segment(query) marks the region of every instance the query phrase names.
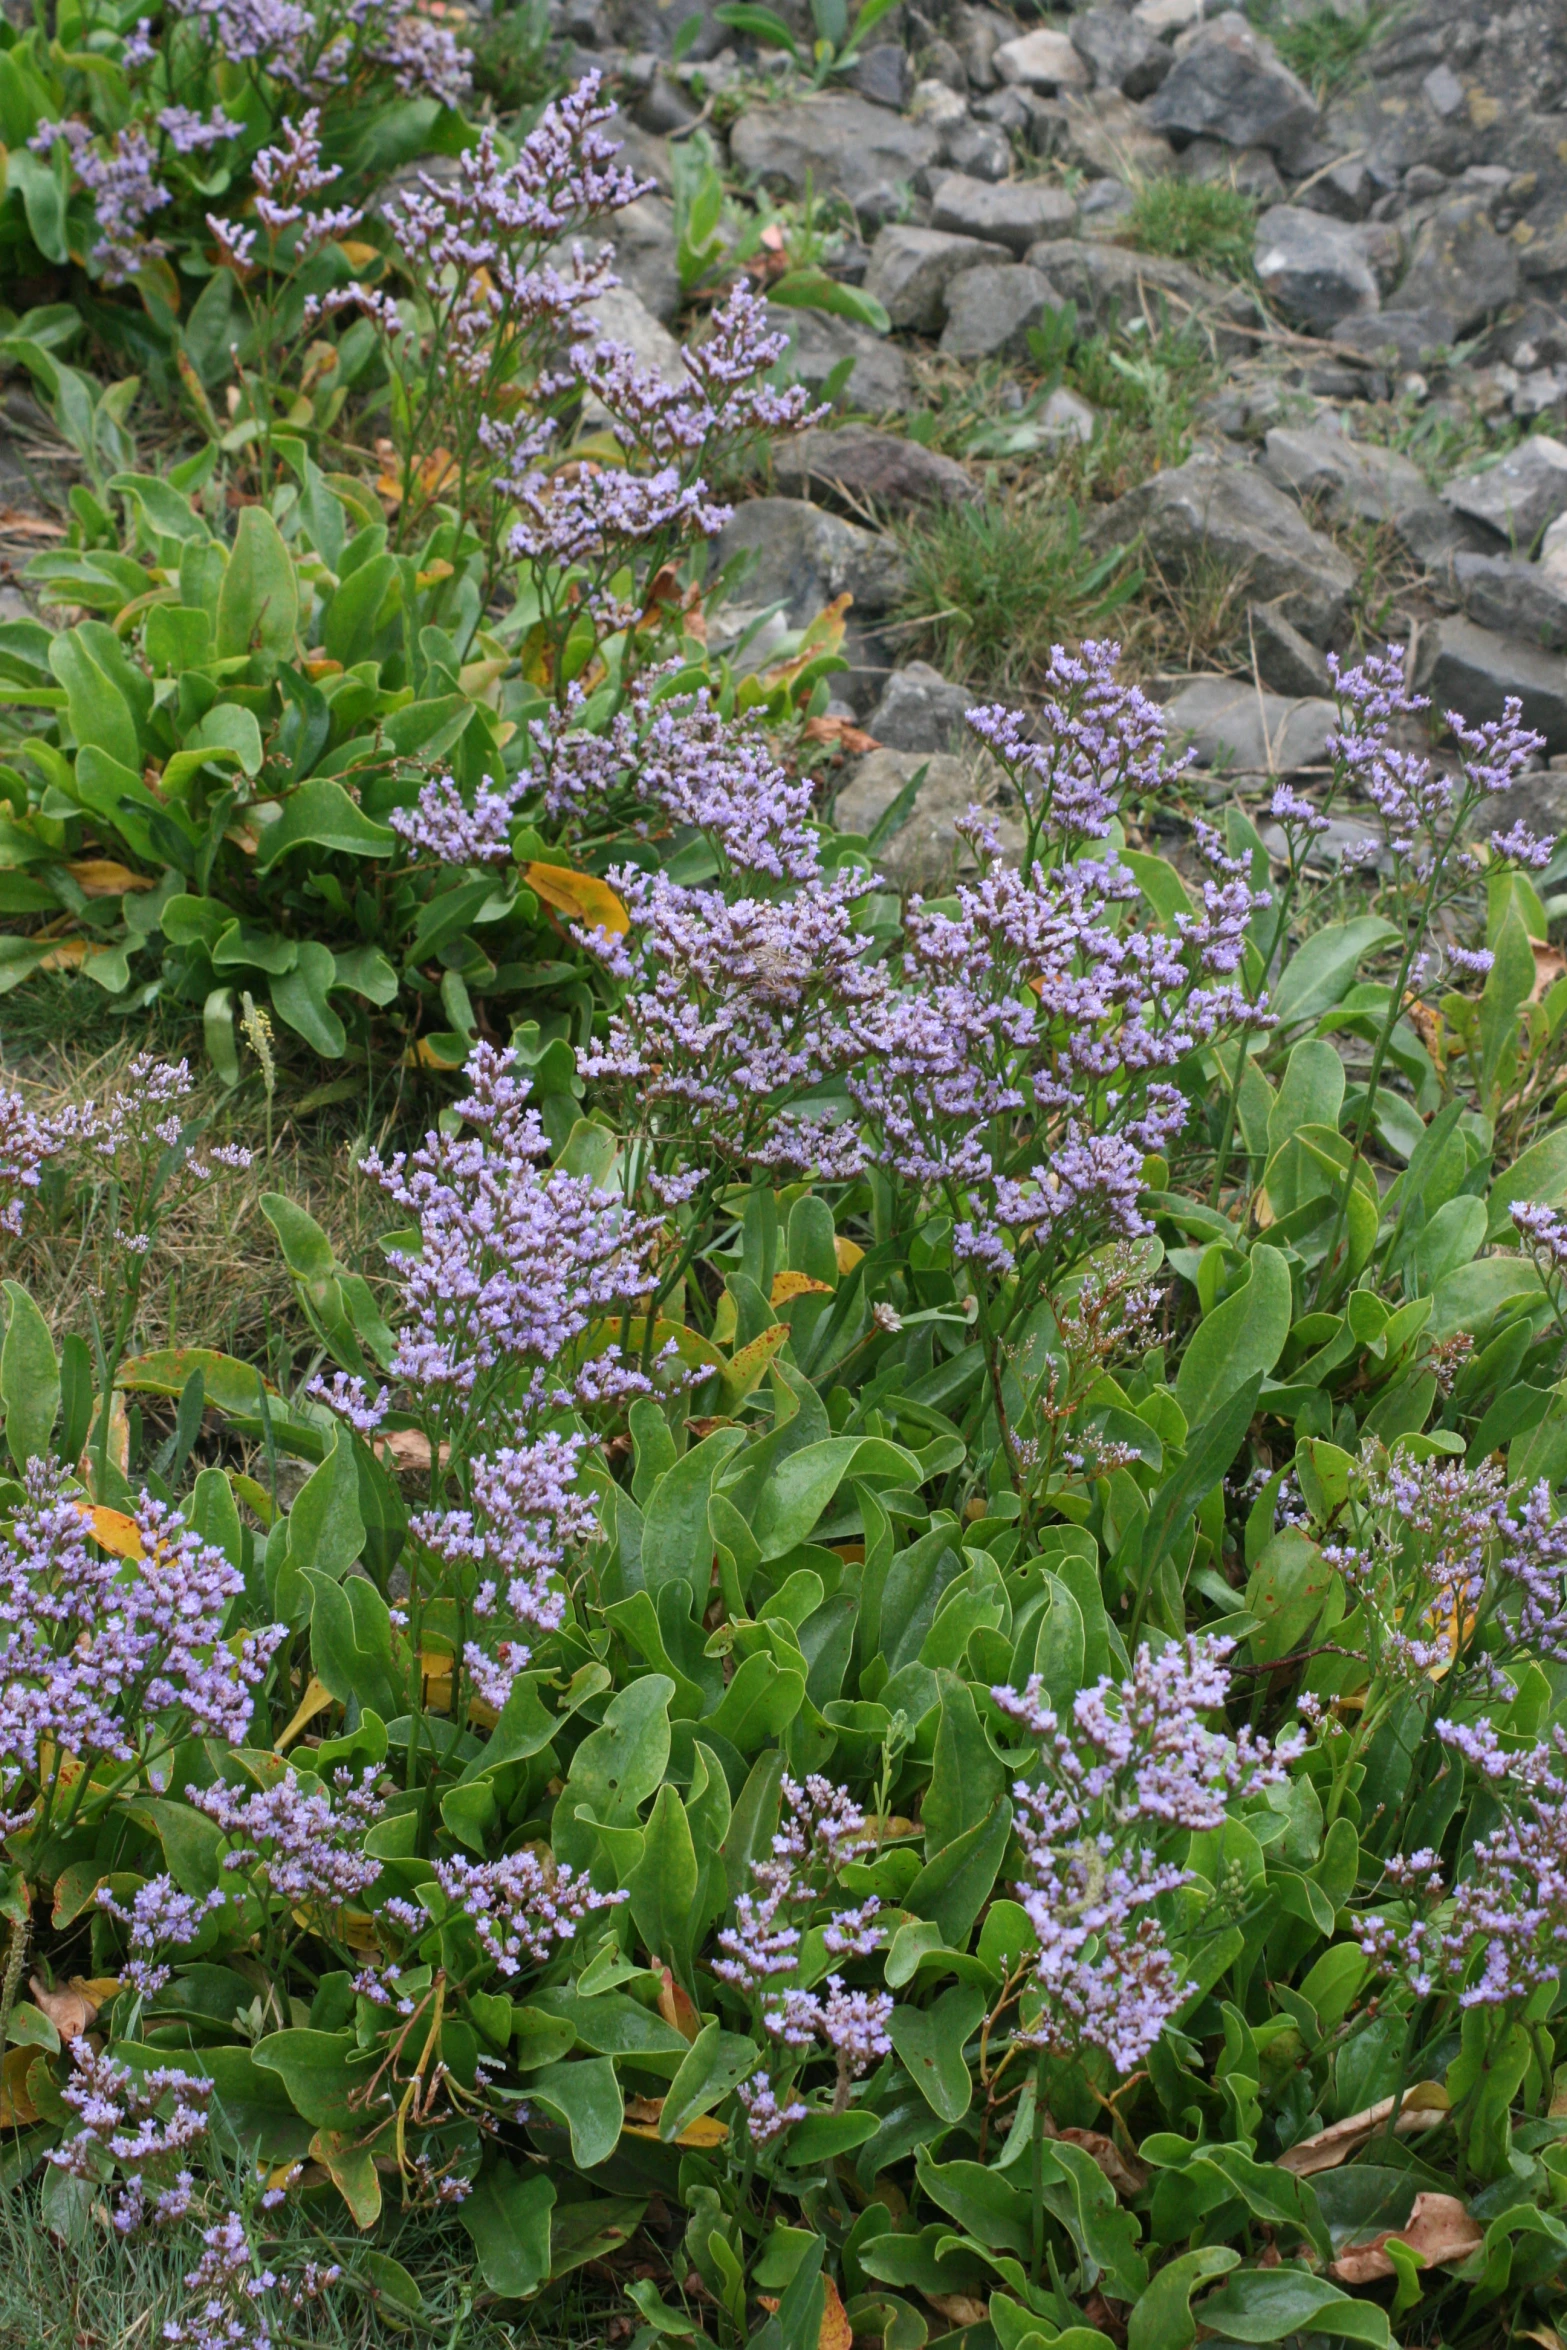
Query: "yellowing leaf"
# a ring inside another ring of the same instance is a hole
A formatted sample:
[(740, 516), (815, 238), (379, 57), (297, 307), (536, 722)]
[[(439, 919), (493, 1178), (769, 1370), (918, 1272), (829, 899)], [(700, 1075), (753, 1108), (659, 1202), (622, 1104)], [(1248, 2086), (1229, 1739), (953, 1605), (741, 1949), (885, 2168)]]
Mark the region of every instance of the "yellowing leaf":
[(362, 273), (382, 258), (378, 248), (363, 241), (354, 239), (338, 239), (339, 248), (345, 254), (356, 273)]
[(308, 1722), (333, 1702), (331, 1693), (319, 1679), (312, 1678), (297, 1709), (288, 1724), (275, 1742), (274, 1752), (284, 1753)]
[(834, 1234), (834, 1252), (840, 1275), (847, 1275), (863, 1258), (865, 1251), (849, 1237)]
[(598, 877), (555, 865), (530, 862), (523, 869), (522, 878), (541, 900), (573, 921), (617, 936), (629, 930), (629, 913), (614, 891)]
[(770, 1293), (770, 1305), (777, 1307), (803, 1295), (833, 1295), (831, 1285), (798, 1271), (780, 1271), (774, 1278)]
[(77, 936), (61, 940), (42, 959), (38, 967), (43, 970), (58, 970), (81, 969), (88, 960), (113, 951), (107, 944)]
[(788, 1341), (790, 1334), (788, 1325), (780, 1322), (764, 1330), (734, 1354), (723, 1379), (721, 1400), (726, 1408), (732, 1408), (753, 1391), (765, 1375), (768, 1366)]
[(41, 2118), (26, 2091), (26, 2075), (37, 2053), (33, 2046), (24, 2044), (6, 2050), (0, 2074), (0, 2127), (31, 2126)]
[(93, 1538), (102, 1549), (122, 1558), (140, 1560), (144, 1555), (140, 1534), (134, 1519), (125, 1514), (105, 1507), (79, 1502), (77, 1506), (81, 1514), (89, 1520)]
[(324, 656), (311, 656), (303, 665), (306, 676), (313, 681), (329, 676), (342, 674), (343, 665), (340, 661)]
[[(709, 2114), (698, 2117), (677, 2135), (673, 2144), (695, 2150), (711, 2151), (728, 2140), (728, 2127)], [(662, 2110), (663, 2099), (627, 2099), (627, 2111), (638, 2116), (624, 2125), (623, 2133), (659, 2143), (658, 2118)]]
[(465, 1053), (454, 1056), (444, 1051), (436, 1039), (426, 1036), (418, 1039), (405, 1055), (405, 1065), (440, 1070), (454, 1070), (462, 1067), (466, 1057)]
[(152, 890), (156, 885), (152, 879), (133, 872), (123, 864), (111, 859), (86, 858), (69, 861), (67, 870), (89, 898), (111, 896)]
[[(824, 2276), (825, 2297), (816, 2350), (851, 2350), (853, 2329), (832, 2276)], [(988, 2310), (987, 2302), (963, 2295), (927, 2295), (933, 2306), (956, 2324), (976, 2324), (985, 2321)], [(775, 2313), (780, 2305), (778, 2297), (758, 2294), (760, 2305), (770, 2313)]]

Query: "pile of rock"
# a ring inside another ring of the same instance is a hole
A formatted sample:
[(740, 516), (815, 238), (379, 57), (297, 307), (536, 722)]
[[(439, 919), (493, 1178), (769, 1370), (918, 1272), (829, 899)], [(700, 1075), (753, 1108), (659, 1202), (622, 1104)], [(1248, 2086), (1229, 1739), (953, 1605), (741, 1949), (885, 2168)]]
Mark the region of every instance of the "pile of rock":
[[(1103, 547), (1139, 540), (1165, 576), (1216, 562), (1240, 579), (1251, 673), (1245, 684), (1203, 678), (1172, 693), (1171, 717), (1219, 769), (1276, 773), (1319, 763), (1328, 726), (1326, 651), (1347, 645), (1358, 574), (1346, 542), (1392, 549), (1410, 589), (1396, 632), (1418, 628), (1420, 671), (1434, 697), (1488, 715), (1515, 691), (1556, 754), (1567, 746), (1567, 458), (1567, 155), (1567, 14), (1556, 0), (1520, 0), (1504, 15), (1441, 0), (1392, 19), (1369, 46), (1359, 81), (1322, 106), (1263, 34), (1223, 0), (1107, 0), (1041, 24), (971, 0), (900, 0), (846, 74), (822, 91), (755, 97), (745, 47), (704, 4), (696, 40), (675, 63), (670, 38), (683, 13), (653, 0), (556, 0), (559, 33), (617, 75), (632, 158), (659, 184), (615, 229), (625, 287), (605, 324), (670, 370), (677, 303), (670, 147), (722, 93), (740, 93), (726, 154), (737, 179), (784, 195), (840, 198), (851, 220), (828, 265), (882, 303), (892, 336), (815, 312), (778, 311), (800, 379), (819, 388), (848, 361), (847, 405), (877, 422), (818, 429), (778, 458), (770, 497), (739, 510), (718, 551), (753, 558), (732, 623), (778, 608), (748, 658), (842, 592), (853, 596), (841, 706), (884, 744), (851, 787), (848, 812), (869, 821), (921, 757), (953, 760), (964, 694), (901, 652), (886, 624), (905, 588), (901, 556), (884, 526), (981, 495), (975, 475), (896, 431), (913, 395), (906, 350), (920, 342), (958, 360), (1029, 366), (1033, 330), (1069, 301), (1083, 330), (1134, 337), (1162, 319), (1194, 321), (1226, 369), (1191, 456), (1095, 514), (1091, 535)], [(1124, 240), (1135, 189), (1159, 177), (1227, 181), (1257, 200), (1254, 277), (1245, 285), (1136, 251)], [(1064, 390), (1042, 411), (1042, 441), (1092, 437), (1093, 411)], [(1399, 448), (1446, 434), (1465, 451), (1458, 477), (1443, 483)], [(933, 769), (925, 794), (933, 812), (971, 786), (970, 774)], [(1518, 442), (1496, 463), (1479, 462), (1478, 417)], [(808, 45), (806, 0), (781, 0)], [(932, 852), (909, 840), (906, 857), (923, 872)]]

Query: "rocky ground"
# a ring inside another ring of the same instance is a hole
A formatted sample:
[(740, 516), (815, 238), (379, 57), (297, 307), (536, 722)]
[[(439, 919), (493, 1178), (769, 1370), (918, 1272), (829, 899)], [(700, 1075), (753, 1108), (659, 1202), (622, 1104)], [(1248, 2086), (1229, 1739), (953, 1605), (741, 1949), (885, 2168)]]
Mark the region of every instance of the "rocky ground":
[[(1567, 771), (1567, 385), (1567, 4), (1427, 0), (1365, 20), (1348, 0), (1259, 22), (1205, 0), (1137, 0), (1039, 20), (960, 0), (905, 1), (881, 19), (849, 69), (817, 89), (705, 10), (692, 20), (674, 0), (561, 0), (556, 22), (570, 70), (597, 64), (616, 78), (629, 147), (662, 192), (643, 198), (617, 238), (626, 285), (606, 323), (670, 366), (681, 315), (674, 149), (709, 139), (730, 184), (833, 223), (822, 264), (884, 305), (891, 335), (814, 312), (786, 311), (798, 374), (818, 386), (847, 361), (838, 415), (780, 461), (727, 530), (719, 554), (752, 553), (731, 623), (778, 604), (773, 636), (847, 590), (853, 599), (839, 714), (877, 740), (838, 795), (841, 819), (868, 826), (923, 758), (934, 756), (916, 821), (897, 836), (904, 879), (938, 868), (970, 782), (953, 758), (965, 703), (997, 681), (959, 626), (922, 634), (907, 562), (911, 530), (929, 543), (976, 502), (1076, 493), (1087, 550), (1132, 547), (1145, 584), (1115, 622), (1221, 793), (1239, 778), (1311, 771), (1324, 757), (1328, 653), (1398, 634), (1435, 703), (1489, 716), (1514, 692)], [(1131, 461), (1095, 464), (1108, 425), (1073, 377), (1049, 382), (1029, 335), (1069, 303), (1101, 356), (1153, 381), (1153, 354), (1196, 349), (1179, 429), (1125, 436)], [(1253, 200), (1240, 250), (1149, 253), (1150, 189), (1216, 182)], [(1540, 813), (1567, 823), (1567, 778), (1545, 772)], [(1192, 598), (1223, 608), (1223, 626), (1193, 627)], [(1026, 432), (983, 431), (986, 403), (993, 421), (1023, 415)], [(1186, 658), (1168, 619), (1185, 597)], [(941, 642), (956, 682), (921, 658)], [(1139, 631), (1152, 602), (1167, 624)], [(960, 408), (969, 439), (944, 427)]]
[[(1535, 820), (1567, 829), (1567, 0), (1427, 0), (1360, 14), (1357, 0), (1253, 0), (1252, 16), (1202, 0), (1138, 0), (1039, 19), (961, 0), (901, 0), (820, 88), (704, 1), (551, 0), (550, 74), (607, 73), (629, 154), (655, 187), (614, 224), (622, 286), (598, 306), (603, 326), (669, 373), (738, 248), (755, 275), (808, 258), (882, 305), (891, 333), (813, 309), (777, 309), (800, 378), (835, 393), (834, 416), (728, 492), (740, 501), (717, 551), (731, 584), (713, 626), (754, 665), (837, 596), (851, 597), (835, 713), (855, 754), (837, 759), (839, 820), (866, 830), (928, 758), (918, 812), (885, 853), (899, 879), (926, 884), (951, 865), (953, 819), (973, 795), (961, 715), (978, 694), (1023, 700), (1051, 636), (1113, 632), (1199, 756), (1199, 790), (1220, 799), (1249, 779), (1320, 771), (1331, 712), (1325, 655), (1398, 636), (1435, 704), (1486, 717), (1514, 692), (1548, 745)], [(0, 452), (0, 561), (11, 578), (53, 527), (32, 493), (49, 432), (25, 398)], [(705, 280), (683, 251), (693, 164), (716, 163), (730, 201)], [(807, 58), (816, 33), (802, 0), (779, 0)], [(762, 217), (776, 224), (747, 258), (733, 240)], [(1346, 822), (1327, 849), (1359, 845)], [(1226, 191), (1210, 219), (1201, 190)]]

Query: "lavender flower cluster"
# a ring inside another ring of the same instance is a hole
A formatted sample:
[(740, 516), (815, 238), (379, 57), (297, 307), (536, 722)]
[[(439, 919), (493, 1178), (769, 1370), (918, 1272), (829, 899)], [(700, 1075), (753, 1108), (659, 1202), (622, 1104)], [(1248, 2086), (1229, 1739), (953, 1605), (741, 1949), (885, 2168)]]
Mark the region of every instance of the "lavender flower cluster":
[(1202, 1716), (1222, 1709), (1230, 1686), (1224, 1663), (1233, 1643), (1191, 1636), (1155, 1657), (1146, 1645), (1137, 1650), (1129, 1681), (1080, 1691), (1065, 1722), (1047, 1698), (1036, 1674), (1021, 1693), (999, 1685), (990, 1694), (1038, 1743), (1038, 1778), (1016, 1781), (1014, 1827), (1029, 1867), (1017, 1890), (1040, 1944), (1033, 1980), (1039, 2007), (1024, 2036), (1057, 2056), (1076, 2056), (1086, 2047), (1101, 2048), (1123, 2074), (1137, 2068), (1190, 1994), (1158, 1905), (1191, 1879), (1187, 1868), (1160, 1858), (1160, 1847), (1171, 1829), (1199, 1832), (1221, 1826), (1230, 1800), (1279, 1782), (1300, 1745), (1294, 1736), (1271, 1747), (1244, 1730), (1234, 1739), (1207, 1725)]

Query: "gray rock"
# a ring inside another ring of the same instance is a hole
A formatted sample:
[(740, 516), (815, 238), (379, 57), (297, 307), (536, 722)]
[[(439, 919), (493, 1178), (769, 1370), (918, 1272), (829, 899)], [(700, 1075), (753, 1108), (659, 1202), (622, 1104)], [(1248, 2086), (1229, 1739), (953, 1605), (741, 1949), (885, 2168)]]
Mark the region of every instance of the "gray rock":
[[(1090, 321), (1097, 332), (1113, 331), (1167, 308), (1176, 326), (1194, 318), (1214, 327), (1220, 350), (1226, 349), (1222, 322), (1249, 323), (1255, 318), (1254, 304), (1242, 289), (1210, 279), (1188, 265), (1086, 240), (1051, 240), (1031, 246), (1025, 259), (1049, 278), (1060, 301), (1073, 300), (1081, 322)], [(1231, 340), (1249, 353), (1255, 345), (1238, 337)]]
[(1271, 43), (1238, 15), (1227, 14), (1202, 27), (1147, 106), (1147, 120), (1156, 129), (1180, 137), (1213, 136), (1236, 148), (1263, 146), (1284, 155), (1299, 147), (1315, 128), (1318, 112), (1307, 88), (1281, 61)]
[(640, 128), (653, 136), (665, 136), (686, 129), (699, 119), (700, 111), (686, 91), (663, 70), (659, 70), (634, 108), (634, 117)]
[[(1105, 90), (1086, 98), (1066, 91), (1056, 103), (1060, 117), (1055, 133), (1061, 160), (1097, 176), (1117, 177), (1133, 182), (1171, 173), (1176, 163), (1173, 145), (1149, 124), (1150, 106), (1134, 104), (1121, 94)], [(1047, 151), (1036, 125), (1034, 143), (1037, 151)]]
[(1455, 342), (1490, 314), (1517, 299), (1519, 288), (1519, 249), (1494, 229), (1485, 196), (1471, 193), (1446, 200), (1423, 222), (1415, 237), (1408, 269), (1398, 291), (1398, 308), (1425, 314), (1441, 329), (1432, 339)]
[(1079, 206), (1081, 236), (1086, 240), (1113, 239), (1119, 235), (1136, 203), (1135, 191), (1118, 180), (1108, 178), (1091, 181), (1081, 195)]
[(1062, 90), (1087, 90), (1090, 72), (1066, 33), (1044, 27), (1003, 43), (995, 52), (994, 65), (1002, 79), (1047, 95)]
[(673, 161), (668, 137), (650, 132), (628, 114), (617, 112), (602, 126), (602, 136), (620, 147), (619, 163), (634, 172), (639, 180), (652, 180), (660, 196), (671, 197), (673, 192)]
[(961, 0), (951, 15), (952, 38), (962, 59), (969, 84), (974, 89), (986, 91), (995, 87), (998, 78), (994, 62), (997, 48), (1014, 34), (1011, 21), (994, 9), (967, 4), (967, 0)]
[(1235, 150), (1214, 139), (1202, 138), (1191, 141), (1176, 159), (1177, 176), (1201, 183), (1222, 183), (1254, 198), (1262, 207), (1287, 202), (1287, 187), (1269, 150), (1259, 147)]
[(969, 741), (965, 715), (979, 697), (969, 690), (947, 681), (937, 669), (921, 661), (914, 661), (892, 674), (868, 722), (868, 729), (882, 745), (899, 751), (928, 752), (951, 750)]
[(1027, 353), (1026, 332), (1038, 324), (1046, 309), (1056, 307), (1056, 297), (1049, 279), (1022, 263), (1005, 263), (971, 270), (954, 279), (948, 290), (946, 324), (939, 347), (948, 356), (971, 359), (996, 356), (1023, 357)]
[[(592, 320), (600, 336), (629, 347), (640, 364), (670, 384), (688, 390), (690, 380), (684, 368), (680, 346), (629, 285), (617, 285), (604, 292), (578, 316)], [(590, 430), (602, 430), (612, 422), (598, 399), (590, 397), (584, 402), (583, 419)]]
[(1545, 531), (1541, 544), (1538, 565), (1541, 574), (1567, 593), (1567, 517), (1558, 517)]
[(1436, 113), (1444, 119), (1453, 115), (1463, 106), (1465, 93), (1461, 82), (1446, 64), (1439, 64), (1424, 77), (1421, 86), (1423, 94)]
[(1379, 192), (1362, 156), (1352, 154), (1319, 172), (1311, 185), (1302, 188), (1297, 200), (1315, 210), (1349, 221), (1363, 220)]
[(1355, 569), (1333, 542), (1309, 527), (1292, 501), (1257, 470), (1200, 452), (1180, 467), (1154, 475), (1096, 517), (1089, 534), (1094, 545), (1131, 542), (1141, 530), (1150, 552), (1161, 567), (1180, 573), (1205, 560), (1216, 561), (1244, 579), (1251, 601), (1272, 604), (1315, 645), (1328, 644), (1342, 627), (1356, 579)]
[[(1522, 704), (1522, 723), (1544, 735), (1549, 752), (1567, 750), (1567, 665), (1554, 655), (1460, 619), (1443, 619), (1434, 633), (1437, 644), (1422, 664), (1419, 681), (1439, 709), (1455, 708), (1472, 721), (1501, 718), (1507, 697), (1516, 696)], [(1509, 794), (1508, 819), (1518, 813)]]
[(1072, 439), (1086, 445), (1092, 442), (1097, 421), (1096, 413), (1089, 403), (1063, 386), (1050, 393), (1039, 416), (1039, 422), (1053, 446)]
[[(1395, 866), (1385, 847), (1382, 829), (1372, 822), (1335, 814), (1328, 819), (1326, 831), (1313, 836), (1306, 847), (1304, 863), (1316, 871), (1330, 871), (1346, 865), (1359, 871), (1371, 867), (1390, 875)], [(1283, 861), (1289, 857), (1289, 842), (1282, 826), (1268, 822), (1260, 826), (1260, 837), (1271, 856)]]
[(681, 298), (673, 204), (657, 194), (642, 197), (613, 215), (606, 228), (615, 250), (617, 275), (637, 294), (646, 309), (666, 327), (673, 327), (680, 308)]
[(1398, 523), (1410, 508), (1427, 502), (1435, 503), (1418, 468), (1402, 454), (1371, 443), (1361, 443), (1320, 427), (1279, 426), (1266, 431), (1261, 466), (1272, 482), (1296, 496), (1320, 504), (1333, 519)]
[(1001, 245), (1020, 257), (1038, 240), (1072, 237), (1078, 208), (1067, 191), (1038, 182), (989, 183), (954, 172), (937, 183), (932, 200), (932, 228)]
[(966, 503), (979, 497), (979, 488), (959, 464), (910, 440), (869, 426), (847, 425), (834, 430), (815, 428), (778, 448), (773, 465), (779, 488), (800, 496), (817, 493), (860, 514), (895, 513)]
[(1282, 204), (1260, 214), (1256, 230), (1255, 265), (1259, 279), (1289, 322), (1314, 334), (1330, 331), (1345, 315), (1374, 313), (1381, 303), (1376, 278), (1364, 251), (1364, 240), (1358, 229), (1307, 209)]
[(1482, 627), (1555, 651), (1567, 650), (1567, 587), (1537, 565), (1506, 555), (1481, 555), (1462, 551), (1453, 558), (1452, 573), (1456, 591), (1466, 616)]
[(874, 242), (864, 288), (885, 306), (894, 328), (926, 334), (938, 333), (945, 317), (948, 286), (958, 273), (995, 262), (995, 246), (983, 240), (923, 227), (895, 225), (882, 228)]
[(1074, 16), (1069, 30), (1072, 44), (1089, 68), (1095, 87), (1117, 89), (1133, 100), (1147, 98), (1160, 85), (1175, 63), (1171, 51), (1132, 16), (1107, 7), (1092, 7)]
[(1261, 682), (1277, 694), (1293, 700), (1328, 697), (1332, 680), (1323, 656), (1282, 614), (1269, 605), (1248, 607), (1249, 643)]
[(942, 158), (954, 170), (976, 180), (994, 182), (1004, 180), (1012, 170), (1013, 156), (1011, 144), (1004, 130), (992, 123), (976, 120), (966, 115), (962, 121), (953, 124), (944, 130), (942, 140)]
[(1441, 494), (1449, 508), (1482, 524), (1520, 551), (1529, 548), (1548, 524), (1567, 511), (1567, 445), (1545, 434), (1535, 434), (1486, 470), (1448, 484)]
[(857, 96), (828, 92), (788, 103), (751, 106), (739, 117), (730, 134), (730, 154), (737, 169), (772, 187), (803, 196), (808, 178), (817, 196), (841, 194), (861, 218), (886, 219), (896, 212), (901, 196), (919, 170), (936, 162), (941, 141), (934, 125), (904, 119)]
[[(659, 0), (608, 0), (603, 13), (608, 22), (609, 42), (593, 36), (593, 47), (615, 46), (637, 53), (667, 56), (681, 21)], [(732, 33), (713, 16), (711, 0), (694, 0), (694, 7), (702, 21), (685, 54), (694, 61), (711, 59), (733, 38)], [(578, 39), (589, 39), (593, 11), (581, 11), (582, 23), (570, 27)], [(600, 66), (606, 61), (596, 58), (592, 62)]]
[(926, 753), (883, 748), (864, 757), (850, 781), (837, 795), (832, 816), (842, 830), (869, 835), (923, 765), (927, 770), (910, 817), (876, 852), (876, 869), (901, 891), (931, 893), (973, 866), (972, 854), (955, 829), (975, 801), (984, 806), (1001, 838), (1005, 859), (1015, 865), (1022, 853), (1025, 833), (1017, 818), (997, 799), (997, 772), (948, 753)]
[(907, 53), (901, 44), (882, 43), (859, 52), (848, 78), (857, 95), (875, 104), (901, 111), (912, 96), (914, 82), (913, 69)]
[(838, 595), (850, 593), (855, 614), (864, 620), (883, 617), (894, 608), (908, 587), (906, 568), (896, 543), (797, 498), (760, 498), (740, 504), (715, 543), (714, 562), (719, 567), (744, 551), (757, 559), (736, 590), (737, 604), (720, 608), (723, 619), (735, 627), (765, 607), (782, 602), (788, 627), (802, 627)]
[(913, 119), (945, 135), (968, 117), (967, 99), (941, 80), (932, 77), (920, 80), (916, 85), (909, 110)]
[(1446, 321), (1429, 313), (1408, 311), (1400, 308), (1344, 318), (1335, 327), (1332, 340), (1361, 354), (1366, 362), (1404, 373), (1415, 372), (1435, 362), (1450, 342)]
[(819, 395), (834, 369), (847, 357), (853, 362), (843, 396), (850, 405), (876, 415), (899, 413), (909, 405), (910, 381), (907, 361), (897, 346), (867, 327), (817, 311), (772, 306), (768, 308), (768, 328), (788, 335), (791, 349), (785, 364), (794, 377)]
[(923, 73), (927, 77), (941, 81), (949, 88), (966, 97), (970, 79), (960, 51), (949, 40), (938, 38), (925, 47), (922, 54)]
[(1190, 741), (1202, 765), (1231, 773), (1283, 775), (1325, 762), (1327, 737), (1336, 723), (1336, 705), (1325, 698), (1292, 700), (1258, 690), (1254, 682), (1206, 676), (1181, 689), (1165, 706), (1166, 723), (1173, 742)]

